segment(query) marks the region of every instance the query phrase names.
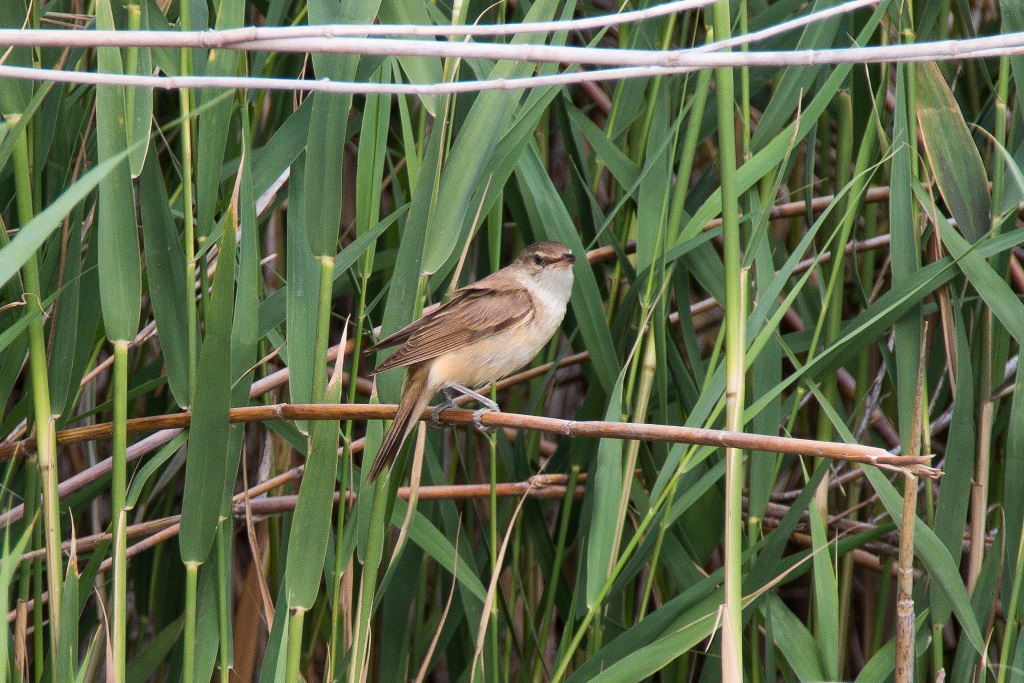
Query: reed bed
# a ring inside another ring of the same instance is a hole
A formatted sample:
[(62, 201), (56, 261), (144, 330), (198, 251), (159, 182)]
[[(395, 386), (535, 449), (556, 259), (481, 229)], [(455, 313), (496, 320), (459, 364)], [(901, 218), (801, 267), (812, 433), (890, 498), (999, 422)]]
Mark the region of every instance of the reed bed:
[[(588, 681), (1021, 680), (1024, 519), (1018, 484), (1024, 480), (1024, 231), (1023, 6), (1012, 0), (688, 1), (617, 6), (604, 0), (445, 4), (414, 0), (333, 1), (7, 0), (0, 4), (0, 604), (9, 619), (0, 647), (0, 681)], [(364, 350), (541, 239), (564, 241), (578, 258), (570, 307), (560, 331), (529, 367), (489, 387), (503, 409), (480, 418), (492, 432), (474, 431), (466, 397), (427, 430), (428, 410), (390, 474), (368, 484), (365, 473), (402, 391), (402, 372), (369, 375), (381, 360)]]

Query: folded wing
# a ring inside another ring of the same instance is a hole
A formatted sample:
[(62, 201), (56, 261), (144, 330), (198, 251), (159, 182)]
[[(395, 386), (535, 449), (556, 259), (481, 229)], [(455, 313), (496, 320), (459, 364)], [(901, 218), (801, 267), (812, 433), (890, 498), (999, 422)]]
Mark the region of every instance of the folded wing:
[(496, 289), (467, 287), (458, 291), (456, 297), (434, 311), (367, 349), (373, 351), (401, 344), (400, 348), (375, 370), (371, 374), (428, 360), (465, 346), (486, 336), (527, 323), (533, 315), (533, 300), (528, 291), (521, 287)]

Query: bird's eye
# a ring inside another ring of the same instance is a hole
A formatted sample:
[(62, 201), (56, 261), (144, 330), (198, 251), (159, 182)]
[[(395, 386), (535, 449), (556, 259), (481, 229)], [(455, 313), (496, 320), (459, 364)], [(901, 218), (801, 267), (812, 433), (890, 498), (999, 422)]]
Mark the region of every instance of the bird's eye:
[(537, 266), (541, 266), (543, 264), (543, 260), (541, 256), (538, 254), (533, 257), (534, 262)]

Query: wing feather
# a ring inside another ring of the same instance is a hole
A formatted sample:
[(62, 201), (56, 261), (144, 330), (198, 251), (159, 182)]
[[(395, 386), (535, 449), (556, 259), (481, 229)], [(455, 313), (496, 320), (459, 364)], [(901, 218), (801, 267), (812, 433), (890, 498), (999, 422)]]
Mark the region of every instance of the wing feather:
[(368, 349), (375, 350), (402, 343), (401, 347), (371, 374), (432, 359), (502, 330), (511, 328), (527, 322), (533, 316), (533, 301), (529, 292), (520, 287), (504, 289), (466, 288), (457, 291), (458, 296), (439, 308)]

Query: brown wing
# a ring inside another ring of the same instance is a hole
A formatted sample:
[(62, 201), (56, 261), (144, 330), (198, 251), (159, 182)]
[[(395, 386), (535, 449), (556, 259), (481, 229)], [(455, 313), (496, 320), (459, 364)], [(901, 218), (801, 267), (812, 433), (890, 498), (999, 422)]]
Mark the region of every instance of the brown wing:
[(504, 329), (526, 322), (533, 314), (533, 301), (529, 293), (521, 287), (506, 289), (472, 288), (458, 290), (458, 296), (439, 308), (368, 349), (370, 351), (402, 343), (401, 347), (371, 374), (431, 359)]

